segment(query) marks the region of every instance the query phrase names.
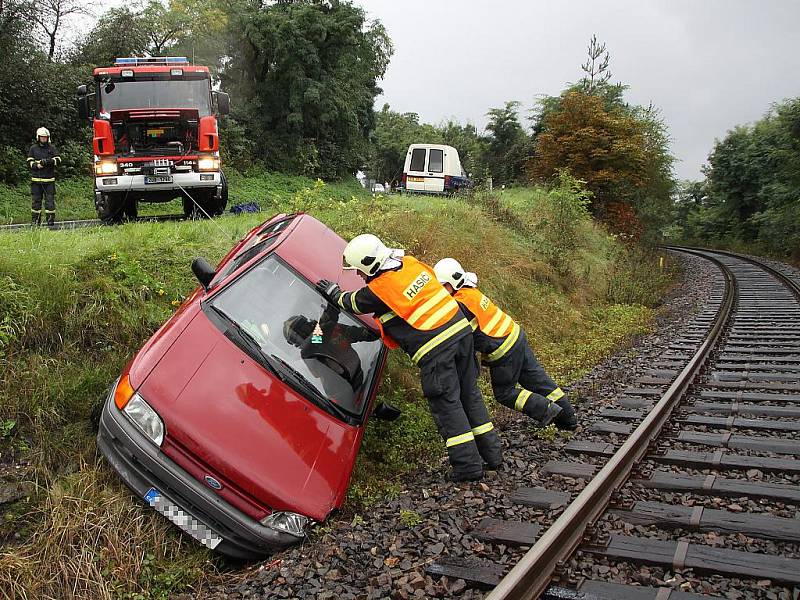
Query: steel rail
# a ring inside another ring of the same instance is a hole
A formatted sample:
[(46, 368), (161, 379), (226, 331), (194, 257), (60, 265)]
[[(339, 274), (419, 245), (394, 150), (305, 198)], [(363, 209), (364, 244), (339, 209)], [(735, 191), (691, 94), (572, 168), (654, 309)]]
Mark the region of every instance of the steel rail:
[(605, 511), (614, 492), (626, 482), (633, 468), (637, 464), (660, 433), (678, 403), (702, 368), (718, 341), (736, 303), (737, 295), (732, 273), (723, 263), (712, 257), (690, 249), (681, 249), (681, 251), (700, 255), (714, 262), (721, 270), (725, 279), (725, 294), (707, 338), (652, 410), (636, 429), (552, 525), (490, 593), (486, 600), (535, 600), (546, 590), (559, 566), (564, 564), (581, 543), (586, 531)]
[(774, 277), (789, 288), (800, 304), (800, 285), (785, 274), (771, 266), (760, 260), (744, 255), (730, 251), (724, 250), (708, 249), (692, 247), (670, 246), (664, 246), (664, 248), (680, 251), (684, 251), (688, 250), (698, 252), (709, 252), (723, 255), (746, 261), (759, 267), (770, 273)]

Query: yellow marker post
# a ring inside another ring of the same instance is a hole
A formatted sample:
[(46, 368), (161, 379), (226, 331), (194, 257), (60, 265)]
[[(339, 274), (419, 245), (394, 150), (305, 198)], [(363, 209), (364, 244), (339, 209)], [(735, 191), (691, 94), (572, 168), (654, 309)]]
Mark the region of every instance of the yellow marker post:
[(665, 257), (661, 256), (659, 258), (659, 267), (662, 271), (664, 267), (664, 258)]

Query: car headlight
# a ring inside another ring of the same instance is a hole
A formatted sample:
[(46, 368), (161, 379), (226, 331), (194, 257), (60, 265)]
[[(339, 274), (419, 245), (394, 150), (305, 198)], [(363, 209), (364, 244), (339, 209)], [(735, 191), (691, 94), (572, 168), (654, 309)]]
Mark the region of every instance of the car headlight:
[(289, 512), (274, 512), (260, 521), (261, 524), (267, 527), (299, 537), (305, 537), (305, 529), (311, 520), (300, 514)]
[(200, 157), (197, 164), (199, 171), (218, 171), (220, 166), (220, 162), (219, 158), (215, 157)]
[(137, 392), (135, 393), (122, 410), (140, 430), (153, 441), (156, 445), (160, 447), (164, 438), (164, 426), (162, 420), (155, 411), (142, 398)]
[(95, 164), (95, 171), (97, 175), (110, 175), (118, 173), (118, 169), (116, 161), (100, 161)]

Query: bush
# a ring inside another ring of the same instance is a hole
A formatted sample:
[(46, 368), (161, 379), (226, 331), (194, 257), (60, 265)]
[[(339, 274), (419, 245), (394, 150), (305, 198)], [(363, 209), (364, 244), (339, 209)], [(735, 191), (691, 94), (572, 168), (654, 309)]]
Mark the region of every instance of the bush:
[(26, 157), (21, 151), (14, 147), (8, 146), (0, 146), (0, 182), (13, 185), (21, 183), (28, 179), (28, 170), (26, 161)]
[(68, 141), (57, 147), (60, 156), (62, 160), (56, 171), (56, 175), (58, 179), (63, 179), (80, 176), (90, 175), (92, 166), (92, 157), (90, 147), (86, 144), (76, 141)]

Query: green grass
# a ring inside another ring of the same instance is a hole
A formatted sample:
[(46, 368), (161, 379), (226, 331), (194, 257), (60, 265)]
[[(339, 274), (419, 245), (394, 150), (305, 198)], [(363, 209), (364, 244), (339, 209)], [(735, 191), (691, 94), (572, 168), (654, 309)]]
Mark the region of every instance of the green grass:
[[(229, 181), (229, 209), (232, 205), (248, 202), (257, 202), (263, 211), (286, 204), (286, 200), (305, 189), (313, 189), (315, 181), (309, 178), (266, 172), (253, 176), (245, 176), (236, 172), (231, 172), (227, 174)], [(93, 179), (87, 176), (56, 181), (56, 216), (58, 220), (95, 219), (96, 215), (94, 204)], [(0, 223), (29, 223), (31, 201), (30, 184), (26, 183), (15, 186), (10, 186), (0, 183)], [(139, 216), (181, 214), (183, 210), (180, 199), (164, 203), (139, 202)], [(364, 194), (354, 178), (346, 182), (336, 182), (326, 185), (331, 196), (347, 197), (351, 194)]]
[[(195, 222), (147, 223), (72, 231), (30, 230), (0, 233), (0, 458), (30, 461), (29, 479), (37, 484), (33, 496), (5, 511), (12, 517), (0, 526), (0, 542), (9, 544), (0, 554), (0, 597), (57, 597), (72, 582), (75, 598), (158, 598), (210, 580), (224, 563), (182, 537), (164, 520), (132, 498), (96, 451), (91, 417), (106, 389), (129, 358), (197, 285), (188, 267), (195, 256), (204, 256), (215, 264), (242, 235), (273, 212), (308, 211), (346, 238), (369, 230), (431, 264), (443, 256), (454, 256), (481, 278), (481, 288), (524, 325), (535, 351), (551, 375), (566, 385), (634, 336), (651, 328), (653, 310), (645, 304), (658, 297), (670, 277), (651, 268), (657, 256), (626, 248), (581, 214), (562, 224), (573, 232), (568, 246), (542, 224), (558, 222), (564, 200), (541, 190), (514, 189), (492, 198), (440, 198), (368, 195), (355, 182), (325, 183), (273, 174), (247, 178), (231, 177), (231, 202), (258, 201), (266, 213)], [(349, 493), (346, 519), (401, 491), (403, 478), (410, 470), (435, 466), (445, 453), (419, 388), (417, 369), (403, 353), (393, 352), (378, 396), (400, 407), (404, 414), (395, 423), (370, 422)], [(614, 276), (631, 284), (609, 286)], [(413, 527), (414, 514), (407, 514), (403, 521)], [(24, 533), (16, 543), (12, 534)]]

